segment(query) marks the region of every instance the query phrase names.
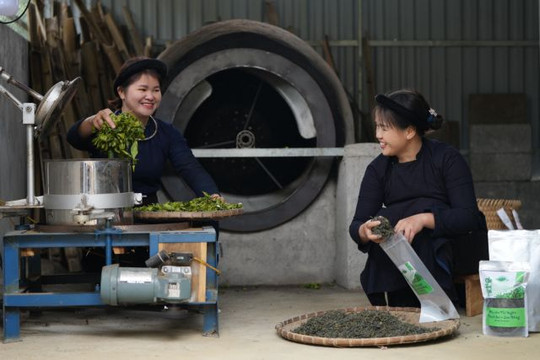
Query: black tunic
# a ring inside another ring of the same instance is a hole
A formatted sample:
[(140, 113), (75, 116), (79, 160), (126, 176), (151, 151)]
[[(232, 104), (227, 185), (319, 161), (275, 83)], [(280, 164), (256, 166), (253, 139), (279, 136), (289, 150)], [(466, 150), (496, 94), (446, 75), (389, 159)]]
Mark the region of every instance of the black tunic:
[(401, 219), (420, 213), (429, 212), (433, 213), (436, 227), (432, 230), (425, 228), (415, 236), (412, 246), (439, 284), (453, 297), (452, 269), (453, 265), (451, 240), (478, 230), (486, 231), (485, 219), (477, 206), (472, 177), (468, 166), (461, 154), (454, 148), (438, 141), (424, 138), (421, 149), (417, 155), (416, 160), (400, 164), (395, 157), (388, 157), (381, 154), (371, 162), (367, 168), (361, 185), (355, 214), (349, 229), (352, 239), (357, 243), (360, 250), (368, 253), (368, 259), (364, 270), (361, 275), (361, 284), (367, 294), (406, 289), (408, 285), (398, 270), (379, 245), (373, 242), (362, 244), (358, 232), (360, 225), (375, 216), (381, 215), (387, 217), (393, 226)]

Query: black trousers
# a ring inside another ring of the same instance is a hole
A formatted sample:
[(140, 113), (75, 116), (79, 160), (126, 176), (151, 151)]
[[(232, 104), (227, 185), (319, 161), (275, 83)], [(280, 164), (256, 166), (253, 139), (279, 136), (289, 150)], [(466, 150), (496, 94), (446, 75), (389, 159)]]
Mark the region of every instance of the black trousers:
[(384, 292), (379, 293), (367, 294), (368, 299), (373, 306), (380, 306), (403, 307), (413, 307), (420, 308), (420, 303), (417, 297), (414, 293), (410, 288), (406, 288), (406, 289), (388, 292), (384, 293)]

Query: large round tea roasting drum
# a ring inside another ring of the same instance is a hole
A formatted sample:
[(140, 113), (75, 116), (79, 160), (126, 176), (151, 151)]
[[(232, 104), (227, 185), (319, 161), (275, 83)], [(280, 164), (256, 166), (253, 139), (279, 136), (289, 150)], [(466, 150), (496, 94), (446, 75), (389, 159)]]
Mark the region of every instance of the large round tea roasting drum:
[(131, 172), (131, 165), (128, 160), (112, 159), (79, 159), (75, 160), (46, 160), (44, 166), (45, 186), (43, 199), (46, 216), (46, 223), (54, 225), (99, 225), (110, 219), (115, 224), (129, 224), (133, 222), (132, 210), (137, 194), (132, 193)]
[[(155, 116), (170, 122), (183, 133), (192, 149), (214, 149), (233, 148), (239, 150), (263, 149), (326, 148), (340, 147), (354, 141), (353, 116), (346, 92), (334, 71), (310, 45), (287, 30), (260, 22), (242, 19), (233, 19), (206, 25), (167, 47), (158, 57), (168, 65), (169, 72), (163, 88), (163, 98)], [(324, 187), (333, 168), (334, 159), (330, 157), (215, 157), (199, 160), (216, 182), (221, 193), (229, 202), (243, 202), (244, 215), (220, 220), (220, 229), (238, 232), (259, 231), (272, 228), (292, 219), (311, 204)], [(171, 171), (164, 174), (162, 181), (165, 192), (174, 200), (188, 200), (192, 193), (177, 174)]]

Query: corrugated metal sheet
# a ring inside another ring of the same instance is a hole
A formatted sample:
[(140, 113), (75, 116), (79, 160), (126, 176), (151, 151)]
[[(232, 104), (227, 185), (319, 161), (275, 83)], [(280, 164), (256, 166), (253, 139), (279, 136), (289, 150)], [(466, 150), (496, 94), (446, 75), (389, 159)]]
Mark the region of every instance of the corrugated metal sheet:
[[(364, 0), (363, 15), (364, 32), (373, 42), (373, 65), (377, 92), (407, 87), (415, 88), (425, 94), (435, 108), (449, 120), (461, 122), (461, 141), (463, 149), (468, 147), (468, 96), (475, 93), (526, 93), (529, 102), (528, 115), (533, 127), (533, 143), (536, 148), (539, 143), (539, 111), (538, 107), (539, 91), (538, 18), (539, 14), (538, 1), (529, 0)], [(380, 40), (396, 40), (393, 45)]]
[[(321, 53), (320, 43), (326, 35), (332, 43), (332, 52), (338, 72), (346, 90), (356, 98), (361, 98), (364, 110), (368, 107), (367, 96), (371, 96), (365, 83), (366, 73), (362, 67), (365, 62), (359, 61), (358, 27), (362, 26), (362, 34), (371, 41), (372, 66), (375, 92), (383, 92), (405, 87), (415, 88), (425, 94), (434, 107), (447, 119), (461, 122), (461, 147), (468, 148), (468, 98), (471, 93), (526, 93), (529, 102), (528, 115), (533, 127), (533, 144), (537, 149), (540, 143), (539, 84), (539, 13), (538, 0), (272, 0), (279, 15), (279, 25), (290, 30), (313, 45)], [(123, 24), (122, 7), (127, 6), (132, 13), (142, 35), (152, 37), (155, 43), (162, 44), (179, 39), (208, 22), (237, 18), (267, 21), (265, 0), (101, 0), (102, 5)]]
[[(178, 40), (207, 23), (223, 20), (238, 18), (242, 18), (260, 21), (267, 21), (266, 1), (262, 0), (102, 0), (101, 3), (106, 10), (112, 13), (119, 22), (123, 24), (123, 15), (122, 10), (125, 5), (130, 9), (142, 35), (152, 37), (155, 44), (163, 45), (173, 41)], [(359, 17), (358, 0), (278, 0), (272, 2), (277, 12), (279, 26), (289, 30), (303, 39), (312, 43), (317, 50), (322, 53), (320, 43), (326, 36), (333, 42), (344, 39), (356, 41), (358, 37), (358, 21)], [(358, 93), (358, 88), (356, 84), (358, 69), (358, 51), (355, 45), (346, 47), (338, 46), (331, 49), (342, 80), (347, 90), (354, 94)], [(96, 1), (87, 1), (88, 7)]]
[[(151, 36), (159, 43), (180, 39), (190, 32), (209, 22), (239, 18), (267, 21), (265, 0), (101, 0), (102, 5), (118, 19), (123, 19), (122, 8), (126, 5), (131, 11), (143, 34)], [(320, 40), (325, 33), (335, 39), (339, 38), (356, 39), (355, 31), (358, 0), (279, 0), (269, 2), (274, 3), (279, 16), (279, 25), (284, 28), (289, 29), (304, 39)]]

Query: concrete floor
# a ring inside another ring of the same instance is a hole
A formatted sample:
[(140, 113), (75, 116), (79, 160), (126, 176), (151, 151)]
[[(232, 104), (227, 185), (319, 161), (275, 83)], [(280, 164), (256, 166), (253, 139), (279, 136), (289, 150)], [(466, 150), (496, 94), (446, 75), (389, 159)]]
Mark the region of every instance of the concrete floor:
[(66, 309), (43, 312), (39, 315), (24, 316), (21, 329), (22, 341), (0, 345), (0, 359), (78, 359), (216, 359), (355, 359), (416, 359), (510, 359), (514, 360), (536, 358), (540, 347), (540, 334), (534, 332), (527, 338), (511, 338), (489, 337), (482, 334), (481, 315), (470, 318), (462, 316), (460, 328), (454, 336), (430, 342), (384, 348), (339, 348), (308, 345), (291, 342), (279, 337), (274, 328), (277, 323), (299, 315), (316, 311), (368, 305), (367, 298), (359, 291), (350, 291), (337, 287), (327, 286), (317, 290), (297, 287), (257, 288), (229, 288), (220, 290), (220, 337), (202, 337), (202, 315), (182, 310), (159, 312), (121, 308), (97, 309)]

